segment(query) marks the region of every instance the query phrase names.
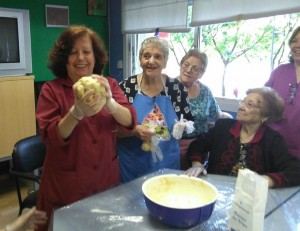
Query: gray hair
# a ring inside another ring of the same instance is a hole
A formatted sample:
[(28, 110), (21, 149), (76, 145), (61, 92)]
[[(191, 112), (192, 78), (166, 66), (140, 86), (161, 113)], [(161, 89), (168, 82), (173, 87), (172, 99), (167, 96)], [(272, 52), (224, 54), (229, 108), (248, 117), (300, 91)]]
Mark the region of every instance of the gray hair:
[(139, 51), (139, 59), (141, 60), (143, 53), (145, 48), (149, 46), (155, 46), (162, 50), (165, 61), (167, 63), (169, 55), (169, 46), (168, 42), (164, 39), (157, 37), (149, 37), (142, 42), (141, 47)]
[(259, 88), (253, 88), (246, 91), (246, 94), (255, 93), (259, 94), (263, 99), (264, 103), (264, 107), (261, 108), (261, 114), (266, 117), (268, 117), (268, 118), (264, 123), (268, 124), (269, 123), (275, 122), (280, 120), (283, 118), (284, 108), (284, 102), (282, 98), (280, 97), (276, 91), (269, 87), (263, 87)]
[(199, 59), (201, 61), (202, 65), (202, 67), (201, 67), (203, 72), (205, 72), (206, 69), (208, 64), (208, 59), (207, 55), (203, 52), (201, 52), (197, 49), (193, 49), (189, 50), (181, 60), (180, 65), (182, 65), (187, 59), (191, 57), (195, 57)]

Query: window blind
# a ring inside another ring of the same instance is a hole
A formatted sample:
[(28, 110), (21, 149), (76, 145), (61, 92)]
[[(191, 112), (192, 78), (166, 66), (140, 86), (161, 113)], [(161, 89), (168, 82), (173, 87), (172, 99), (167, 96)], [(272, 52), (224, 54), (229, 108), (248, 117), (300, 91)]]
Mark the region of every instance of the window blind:
[(158, 27), (160, 32), (188, 32), (187, 24), (188, 4), (188, 0), (122, 0), (122, 33), (125, 34), (144, 33), (148, 33), (155, 32)]
[(300, 12), (300, 0), (193, 0), (192, 17), (190, 26), (194, 27), (203, 25), (214, 24), (225, 22), (241, 20), (251, 19), (276, 15)]

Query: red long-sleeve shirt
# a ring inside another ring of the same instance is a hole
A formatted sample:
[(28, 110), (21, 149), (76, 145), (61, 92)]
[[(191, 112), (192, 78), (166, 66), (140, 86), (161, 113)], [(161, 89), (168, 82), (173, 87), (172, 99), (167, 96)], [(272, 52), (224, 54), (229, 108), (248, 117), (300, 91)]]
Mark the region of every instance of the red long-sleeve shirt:
[(69, 79), (57, 79), (45, 83), (39, 97), (36, 114), (42, 138), (46, 144), (47, 148), (46, 157), (44, 165), (42, 180), (39, 191), (37, 208), (46, 211), (49, 221), (53, 209), (71, 203), (95, 193), (117, 185), (120, 181), (119, 170), (119, 164), (116, 152), (116, 135), (117, 129), (132, 130), (136, 124), (136, 116), (135, 109), (128, 102), (116, 79), (108, 78), (113, 97), (116, 101), (129, 109), (132, 115), (133, 120), (131, 128), (126, 128), (117, 123), (112, 116), (104, 109), (92, 117), (84, 117), (76, 126), (68, 139), (64, 140), (59, 137), (57, 125), (61, 118), (65, 116), (74, 103), (74, 96), (72, 88), (73, 82)]

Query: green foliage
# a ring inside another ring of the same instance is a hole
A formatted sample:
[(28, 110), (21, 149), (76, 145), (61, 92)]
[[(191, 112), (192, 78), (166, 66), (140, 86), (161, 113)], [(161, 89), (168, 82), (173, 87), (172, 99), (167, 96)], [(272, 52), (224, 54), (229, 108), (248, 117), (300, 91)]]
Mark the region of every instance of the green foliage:
[[(170, 42), (170, 46), (179, 64), (180, 59), (190, 48), (195, 47), (195, 42), (199, 35), (200, 39), (200, 47), (202, 51), (207, 53), (208, 57), (214, 56), (220, 57), (224, 65), (224, 70), (222, 80), (224, 86), (226, 71), (228, 65), (238, 59), (244, 58), (250, 62), (252, 59), (263, 60), (272, 59), (272, 65), (286, 61), (286, 57), (288, 56), (288, 50), (285, 45), (294, 28), (299, 24), (300, 14), (289, 14), (291, 15), (277, 16), (276, 21), (274, 17), (263, 18), (258, 21), (257, 19), (253, 20), (237, 21), (202, 26), (199, 34), (195, 35), (193, 28), (189, 33), (181, 33), (171, 34)], [(223, 90), (222, 95), (225, 96), (225, 87), (221, 86)]]
[(180, 63), (180, 60), (182, 56), (184, 56), (185, 53), (194, 46), (194, 34), (191, 29), (191, 31), (188, 33), (175, 33), (171, 34), (171, 37), (169, 42), (170, 48), (170, 49), (173, 53), (176, 59), (178, 64)]

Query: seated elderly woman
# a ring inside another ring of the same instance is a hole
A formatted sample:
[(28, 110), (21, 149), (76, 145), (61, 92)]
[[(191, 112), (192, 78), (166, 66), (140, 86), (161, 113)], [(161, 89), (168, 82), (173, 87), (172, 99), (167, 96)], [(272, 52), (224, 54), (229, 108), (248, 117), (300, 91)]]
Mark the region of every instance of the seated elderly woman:
[[(300, 159), (292, 155), (288, 151), (287, 146), (282, 136), (277, 132), (266, 126), (268, 123), (280, 120), (283, 117), (284, 105), (282, 100), (275, 91), (267, 87), (250, 89), (246, 93), (247, 95), (241, 103), (238, 109), (236, 120), (230, 119), (226, 119), (218, 120), (213, 128), (211, 128), (208, 132), (198, 136), (196, 140), (191, 143), (188, 153), (192, 166), (185, 173), (191, 176), (198, 176), (202, 173), (205, 174), (209, 173), (227, 175), (237, 175), (239, 169), (247, 168), (267, 178), (269, 182), (269, 187), (283, 187), (300, 185)], [(207, 157), (207, 153), (209, 153), (207, 171), (202, 163)]]

